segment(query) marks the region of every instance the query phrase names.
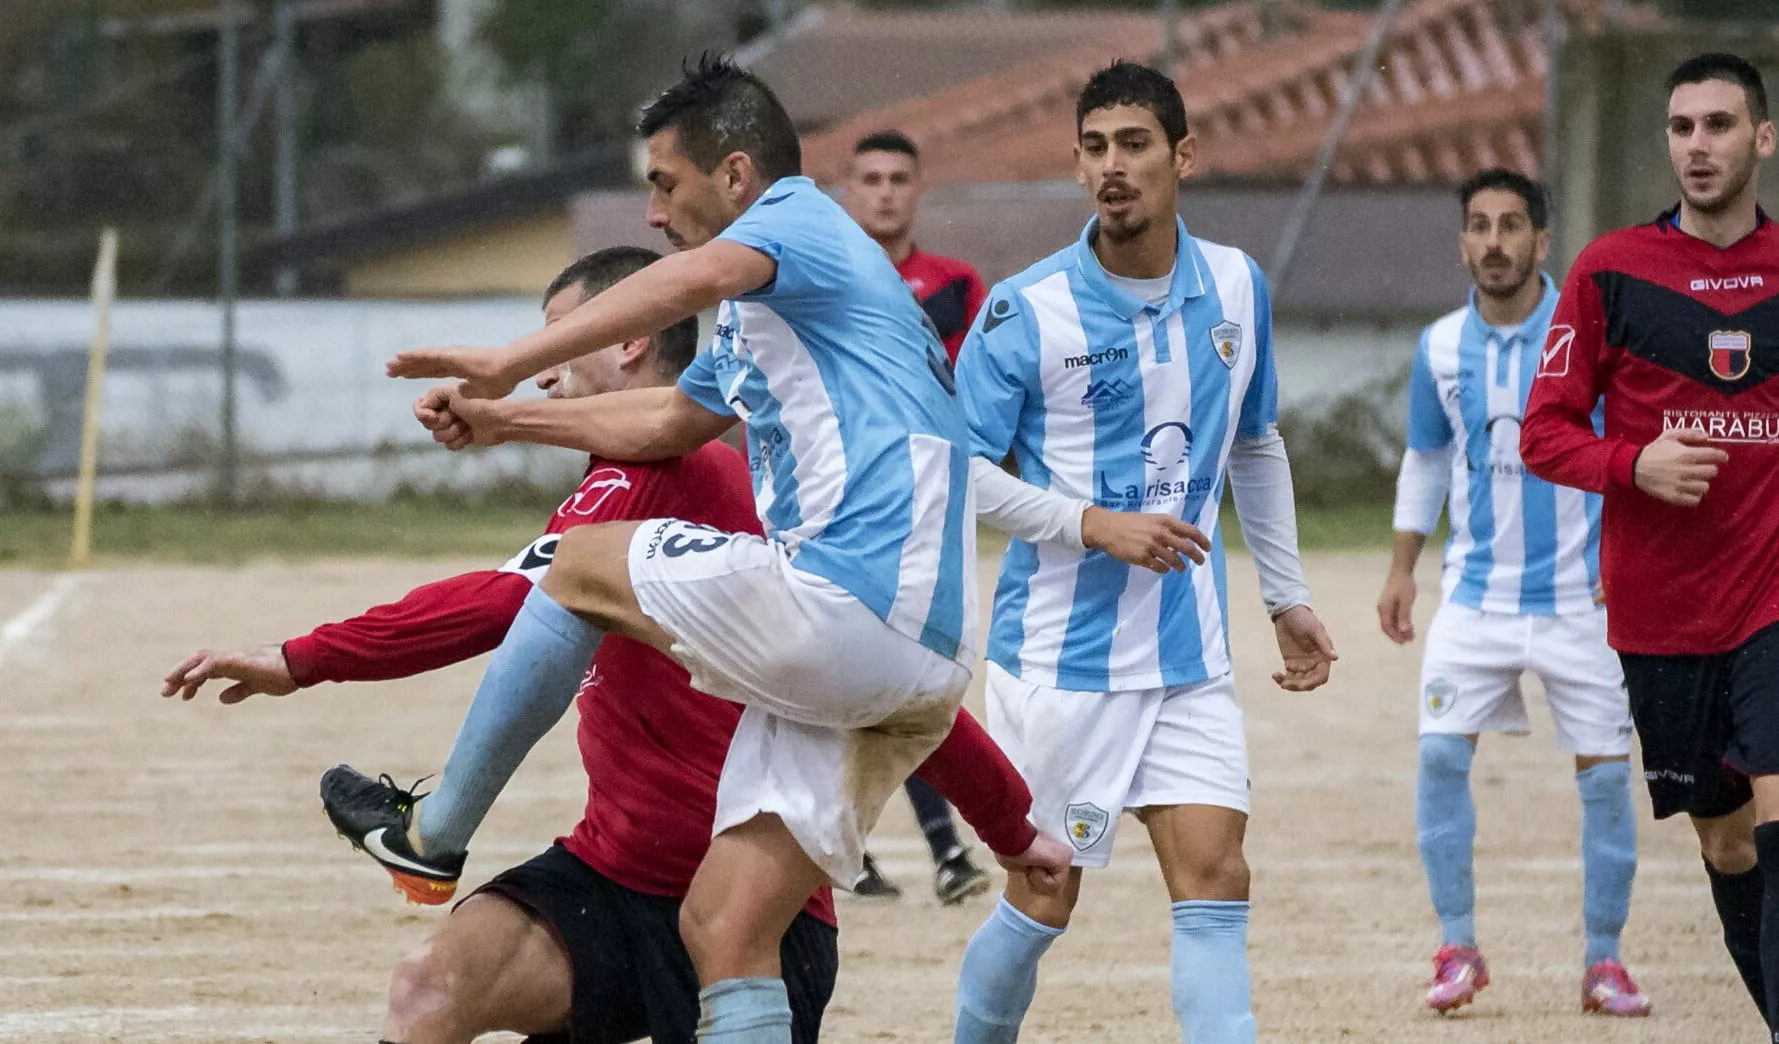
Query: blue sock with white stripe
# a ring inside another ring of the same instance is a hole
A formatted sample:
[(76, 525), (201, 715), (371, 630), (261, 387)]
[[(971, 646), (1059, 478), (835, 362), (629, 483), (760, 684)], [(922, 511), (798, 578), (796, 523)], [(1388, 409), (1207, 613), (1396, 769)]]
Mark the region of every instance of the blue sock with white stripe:
[(1255, 1044), (1256, 1024), (1251, 1009), (1251, 989), (1246, 947), (1250, 904), (1246, 901), (1187, 900), (1173, 903), (1172, 1001), (1186, 1044)]
[(418, 804), (418, 830), (425, 855), (463, 852), (495, 799), (533, 746), (556, 724), (572, 703), (603, 633), (556, 602), (540, 588), (533, 588), (490, 662), (455, 739), (437, 787)]
[(776, 978), (751, 977), (722, 980), (702, 989), (699, 994), (700, 1016), (696, 1038), (702, 1044), (790, 1044), (792, 1037), (792, 1015), (784, 980)]
[(1477, 816), (1468, 782), (1476, 745), (1461, 735), (1427, 734), (1420, 736), (1416, 810), (1418, 841), (1433, 905), (1441, 923), (1442, 944), (1475, 946), (1474, 899), (1474, 848)]
[(1629, 764), (1621, 760), (1598, 763), (1576, 774), (1583, 812), (1581, 839), (1584, 881), (1584, 923), (1586, 938), (1585, 966), (1590, 966), (1602, 960), (1619, 958), (1619, 939), (1628, 917), (1637, 860), (1635, 816), (1632, 803)]
[(1043, 925), (1017, 910), (1002, 896), (988, 920), (978, 929), (966, 948), (960, 970), (956, 1009), (955, 1044), (1010, 1044), (1017, 1040), (1021, 1022), (1035, 994), (1039, 961), (1063, 929)]

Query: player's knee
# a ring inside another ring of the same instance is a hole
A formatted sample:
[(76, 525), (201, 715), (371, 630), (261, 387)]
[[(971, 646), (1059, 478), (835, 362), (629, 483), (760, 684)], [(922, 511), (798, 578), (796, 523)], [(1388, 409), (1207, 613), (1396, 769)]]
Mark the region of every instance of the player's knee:
[(1743, 836), (1727, 831), (1710, 831), (1700, 830), (1699, 835), (1701, 853), (1706, 862), (1720, 873), (1731, 874), (1744, 873), (1758, 863), (1758, 853), (1752, 835)]
[(386, 1021), (386, 1034), (395, 1033), (390, 1039), (405, 1039), (419, 1028), (433, 1028), (464, 1025), (463, 1000), (455, 987), (461, 976), (449, 950), (430, 942), (410, 954), (397, 965), (391, 980)]
[(1223, 851), (1200, 849), (1190, 850), (1179, 857), (1176, 865), (1164, 868), (1175, 900), (1201, 899), (1214, 900), (1242, 900), (1248, 898), (1252, 873), (1242, 850), (1238, 847)]
[(1436, 778), (1463, 778), (1469, 775), (1476, 745), (1464, 736), (1452, 734), (1430, 733), (1421, 736), (1418, 745), (1419, 766), (1423, 775)]
[(575, 527), (565, 532), (557, 546), (553, 560), (540, 585), (544, 592), (567, 609), (601, 623), (607, 620), (622, 601), (621, 595), (628, 585), (628, 545), (635, 526), (620, 522)]

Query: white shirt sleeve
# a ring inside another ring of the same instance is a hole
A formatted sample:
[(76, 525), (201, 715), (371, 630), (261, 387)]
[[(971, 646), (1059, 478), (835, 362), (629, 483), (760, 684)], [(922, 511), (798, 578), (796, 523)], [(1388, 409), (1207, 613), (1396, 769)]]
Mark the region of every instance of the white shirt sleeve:
[(1452, 465), (1455, 446), (1448, 444), (1438, 449), (1423, 451), (1410, 448), (1404, 453), (1397, 485), (1393, 522), (1394, 531), (1429, 534), (1435, 529), (1449, 492)]
[(1226, 467), (1242, 535), (1253, 557), (1258, 575), (1263, 600), (1270, 616), (1309, 602), (1309, 591), (1303, 573), (1298, 545), (1292, 477), (1283, 439), (1275, 429), (1258, 438), (1238, 438), (1232, 445)]
[(970, 465), (979, 519), (1013, 537), (1033, 543), (1057, 543), (1077, 551), (1084, 550), (1081, 534), (1082, 515), (1090, 503), (1037, 487), (1011, 474), (984, 457), (972, 456)]

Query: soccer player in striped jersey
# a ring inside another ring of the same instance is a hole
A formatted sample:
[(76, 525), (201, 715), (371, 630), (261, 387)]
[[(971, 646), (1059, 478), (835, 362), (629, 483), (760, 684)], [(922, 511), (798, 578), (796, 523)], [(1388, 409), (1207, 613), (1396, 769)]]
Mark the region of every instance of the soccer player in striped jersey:
[[(1286, 665), (1274, 680), (1287, 690), (1306, 691), (1325, 683), (1335, 651), (1311, 608), (1298, 557), (1291, 475), (1276, 421), (1276, 386), (1268, 289), (1254, 262), (1238, 250), (1194, 239), (1177, 215), (1178, 183), (1192, 171), (1196, 146), (1177, 87), (1154, 69), (1121, 61), (1093, 75), (1077, 100), (1077, 174), (1097, 210), (1078, 241), (996, 287), (960, 353), (959, 380), (972, 430), (979, 505), (986, 519), (1013, 535), (996, 591), (987, 681), (990, 730), (1032, 786), (1034, 823), (1071, 843), (1074, 867), (1060, 896), (1037, 895), (1016, 878), (965, 952), (958, 987), (956, 1040), (962, 1044), (1013, 1041), (1033, 996), (1040, 957), (1069, 924), (1085, 868), (1106, 866), (1120, 815), (1131, 810), (1148, 829), (1173, 903), (1173, 1007), (1192, 1044), (1252, 1044), (1255, 1038), (1246, 955), (1249, 873), (1243, 852), (1250, 786), (1241, 712), (1232, 684), (1219, 508), (1227, 475)], [(997, 467), (1011, 449), (1020, 479)]]
[(1396, 494), (1394, 556), (1378, 607), (1382, 631), (1399, 645), (1413, 642), (1414, 567), (1444, 508), (1452, 529), (1445, 551), (1441, 603), (1428, 632), (1421, 679), (1416, 832), (1442, 938), (1426, 1003), (1441, 1013), (1469, 1004), (1490, 979), (1475, 932), (1473, 860), (1476, 819), (1468, 777), (1480, 732), (1529, 732), (1520, 676), (1533, 672), (1543, 684), (1561, 748), (1573, 754), (1582, 808), (1585, 949), (1581, 997), (1583, 1010), (1621, 1016), (1647, 1015), (1651, 1005), (1619, 961), (1619, 939), (1628, 914), (1636, 860), (1636, 835), (1628, 760), (1632, 726), (1620, 663), (1606, 642), (1606, 614), (1599, 604), (1600, 496), (1554, 485), (1527, 472), (1520, 455), (1520, 422), (1558, 299), (1557, 287), (1540, 269), (1549, 249), (1547, 202), (1541, 186), (1517, 172), (1493, 168), (1475, 175), (1461, 186), (1460, 253), (1475, 283), (1467, 304), (1426, 328), (1414, 358), (1408, 401), (1408, 441)]
[[(691, 1042), (699, 1017), (697, 978), (678, 931), (680, 904), (709, 845), (721, 770), (742, 708), (695, 691), (684, 668), (639, 642), (614, 635), (603, 641), (574, 698), (580, 716), (577, 738), (588, 781), (585, 814), (570, 833), (540, 855), (498, 874), (457, 907), (393, 975), (382, 1038), (404, 1044), (464, 1044), (488, 1031), (528, 1032), (534, 1042), (652, 1039), (660, 1044)], [(230, 705), (258, 694), (284, 695), (325, 682), (373, 681), (412, 676), (486, 653), (498, 645), (537, 580), (544, 575), (562, 533), (580, 526), (673, 513), (714, 526), (758, 533), (749, 473), (742, 455), (722, 442), (709, 442), (687, 457), (640, 463), (590, 459), (582, 484), (554, 511), (543, 534), (497, 570), (478, 570), (424, 585), (399, 599), (272, 646), (198, 651), (171, 671), (162, 694), (192, 699), (210, 681), (228, 681), (219, 698)], [(960, 710), (955, 727), (919, 773), (959, 802), (960, 811), (994, 852), (1019, 853), (1037, 832), (1026, 820), (1030, 792), (969, 712)], [(601, 349), (539, 375), (537, 384), (559, 399), (671, 384), (697, 354), (698, 321), (688, 317), (660, 334)], [(781, 950), (795, 1043), (814, 1044), (838, 968), (836, 913), (830, 888), (819, 888), (785, 934)], [(585, 256), (561, 273), (545, 294), (545, 322), (558, 321), (584, 300), (659, 258), (651, 250), (616, 246)]]
[[(934, 325), (952, 362), (988, 291), (974, 267), (962, 260), (928, 253), (916, 247), (913, 234), (924, 186), (918, 149), (907, 136), (893, 129), (868, 134), (856, 142), (841, 202), (863, 229), (884, 249)], [(960, 840), (948, 803), (916, 775), (906, 782), (906, 792), (933, 858), (935, 894), (944, 905), (954, 905), (988, 890), (989, 875), (975, 865)], [(853, 888), (854, 895), (895, 899), (902, 894), (867, 852), (862, 875)]]
[[(607, 631), (642, 641), (687, 666), (695, 688), (745, 705), (720, 778), (713, 840), (682, 905), (681, 930), (702, 986), (701, 1040), (788, 1043), (792, 1018), (779, 968), (779, 941), (810, 893), (826, 881), (846, 888), (860, 873), (864, 838), (890, 795), (947, 735), (970, 677), (975, 654), (974, 515), (967, 429), (941, 342), (883, 251), (801, 171), (801, 149), (790, 118), (766, 84), (726, 60), (705, 58), (645, 109), (639, 127), (648, 144), (649, 221), (682, 251), (627, 278), (548, 327), (497, 351), (442, 349), (403, 353), (389, 366), (392, 376), (463, 378), (422, 398), (416, 413), (448, 447), (514, 438), (568, 446), (616, 460), (647, 460), (687, 453), (744, 420), (764, 540), (669, 518), (578, 527), (562, 535), (551, 566), (493, 656), (475, 700), (499, 712), (468, 716), (437, 788), (410, 817), (395, 794), (323, 794), (334, 818), (410, 866), (462, 853), (483, 811), (551, 718)], [(671, 386), (569, 401), (499, 403), (521, 379), (601, 345), (627, 340), (716, 307), (716, 342)], [(1055, 838), (1036, 838), (1028, 854), (1039, 889), (1059, 884), (1066, 858)]]

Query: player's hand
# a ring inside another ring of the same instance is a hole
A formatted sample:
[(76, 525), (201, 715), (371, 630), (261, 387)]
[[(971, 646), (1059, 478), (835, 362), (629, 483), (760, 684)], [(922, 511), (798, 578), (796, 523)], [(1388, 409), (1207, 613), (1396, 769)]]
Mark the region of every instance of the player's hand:
[(1666, 430), (1654, 441), (1646, 445), (1637, 457), (1634, 472), (1635, 485), (1651, 496), (1670, 504), (1689, 507), (1698, 505), (1707, 492), (1721, 465), (1729, 459), (1725, 451), (1708, 445), (1706, 435), (1697, 429), (1674, 428)]
[(1022, 874), (1029, 888), (1038, 896), (1053, 896), (1059, 894), (1068, 879), (1072, 862), (1072, 851), (1067, 844), (1040, 830), (1023, 853), (1017, 856), (996, 855), (997, 861), (1012, 874)]
[(256, 694), (283, 696), (296, 691), (298, 686), (291, 674), (280, 644), (235, 650), (201, 650), (182, 661), (164, 678), (163, 697), (178, 695), (185, 701), (193, 699), (205, 683), (214, 680), (227, 680), (235, 682), (219, 693), (219, 701), (226, 706), (239, 703)]
[(1400, 645), (1411, 643), (1415, 638), (1415, 630), (1412, 617), (1412, 612), (1417, 593), (1414, 575), (1392, 571), (1388, 576), (1378, 603), (1377, 608), (1381, 628), (1386, 637)]
[(501, 422), (504, 418), (505, 406), (502, 400), (463, 397), (456, 387), (442, 386), (431, 390), (416, 402), (414, 410), (417, 419), (430, 430), (435, 441), (454, 451), (473, 446), (496, 446), (506, 442), (505, 429)]
[(1122, 562), (1164, 574), (1170, 571), (1184, 571), (1189, 567), (1182, 557), (1194, 564), (1203, 564), (1211, 544), (1209, 538), (1197, 527), (1168, 515), (1112, 510), (1091, 506), (1084, 511), (1082, 518), (1082, 540), (1087, 549), (1103, 551)]
[(504, 354), (501, 350), (460, 347), (417, 349), (400, 353), (386, 365), (387, 376), (402, 378), (460, 378), (459, 390), (464, 397), (500, 399), (511, 394), (520, 380), (505, 373)]
[(1298, 605), (1279, 614), (1274, 621), (1276, 635), (1284, 664), (1284, 670), (1273, 674), (1273, 681), (1284, 690), (1294, 692), (1308, 692), (1328, 682), (1332, 663), (1338, 659), (1330, 637), (1322, 623), (1308, 606)]

